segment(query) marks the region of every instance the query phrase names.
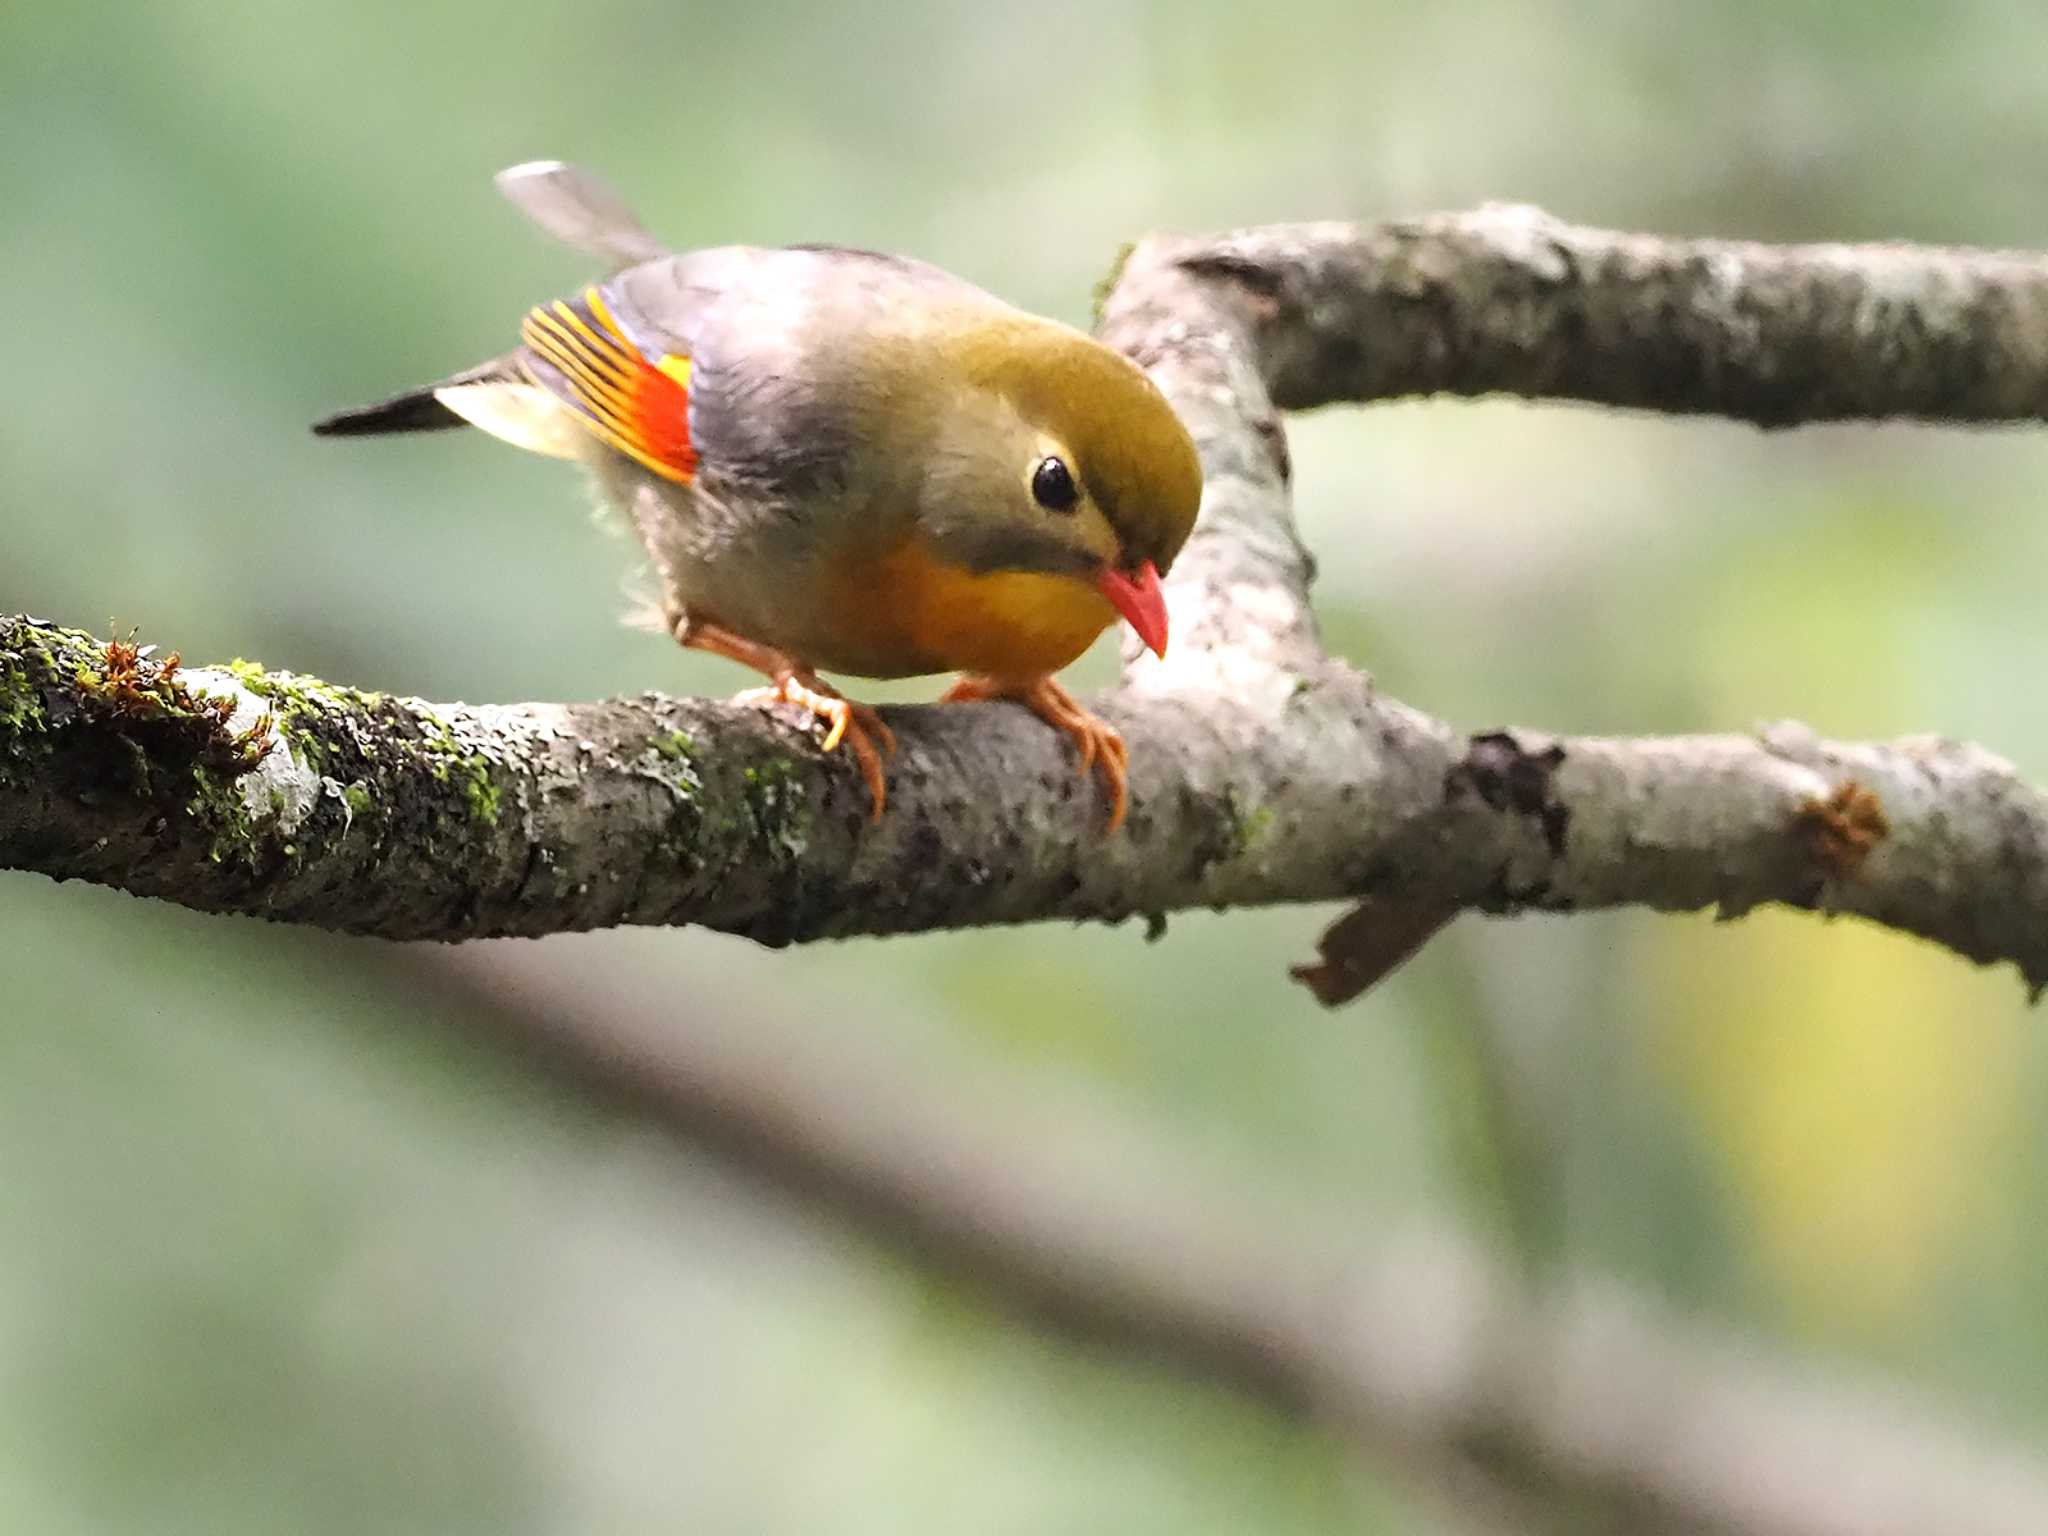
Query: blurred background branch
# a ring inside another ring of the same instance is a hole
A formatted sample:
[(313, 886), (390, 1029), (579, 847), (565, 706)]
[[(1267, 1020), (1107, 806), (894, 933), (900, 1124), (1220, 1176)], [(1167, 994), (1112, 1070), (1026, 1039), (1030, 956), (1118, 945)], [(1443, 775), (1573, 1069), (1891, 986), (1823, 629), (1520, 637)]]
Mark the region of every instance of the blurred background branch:
[(2048, 1528), (2048, 1462), (1881, 1384), (1700, 1331), (1606, 1281), (1580, 1274), (1517, 1275), (1449, 1231), (1418, 1229), (1366, 1241), (1342, 1212), (1194, 1183), (1128, 1134), (1065, 1108), (1056, 1137), (1039, 1134), (1027, 1109), (990, 1114), (1017, 1093), (997, 1083), (946, 1081), (865, 1041), (830, 1041), (699, 1014), (678, 1028), (674, 998), (524, 944), (472, 945), (419, 960), (418, 977), (460, 1006), (485, 1008), (492, 1043), (511, 1043), (578, 1087), (773, 1182), (961, 1282), (1033, 1325), (1233, 1388), (1389, 1457), (1424, 1485), (1499, 1484), (1527, 1515), (1547, 1511), (1564, 1529), (1739, 1533), (1743, 1536), (1915, 1536), (1933, 1530), (2028, 1536)]

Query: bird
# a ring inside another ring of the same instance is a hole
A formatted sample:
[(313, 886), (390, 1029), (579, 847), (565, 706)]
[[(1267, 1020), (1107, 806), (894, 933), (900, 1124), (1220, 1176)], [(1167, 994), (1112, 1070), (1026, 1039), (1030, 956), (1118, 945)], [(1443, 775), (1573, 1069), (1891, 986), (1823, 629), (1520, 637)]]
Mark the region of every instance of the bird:
[(821, 752), (847, 746), (880, 819), (894, 734), (876, 709), (843, 695), (821, 672), (875, 679), (958, 673), (940, 702), (1015, 701), (1073, 740), (1082, 775), (1099, 772), (1109, 800), (1105, 835), (1122, 826), (1128, 805), (1128, 752), (1120, 735), (1054, 678), (1119, 618), (1164, 658), (1169, 618), (1161, 581), (1190, 535), (1202, 497), (1203, 472), (1189, 431), (1162, 392), (1135, 363), (1077, 328), (1024, 311), (926, 261), (840, 245), (732, 246), (670, 251), (596, 174), (560, 161), (533, 161), (498, 173), (499, 191), (545, 232), (605, 264), (605, 277), (527, 311), (512, 350), (441, 380), (313, 423), (319, 436), (363, 436), (471, 427), (531, 453), (581, 462), (638, 535), (661, 588), (662, 623), (678, 644), (726, 657), (767, 677), (735, 702), (794, 706), (822, 724)]

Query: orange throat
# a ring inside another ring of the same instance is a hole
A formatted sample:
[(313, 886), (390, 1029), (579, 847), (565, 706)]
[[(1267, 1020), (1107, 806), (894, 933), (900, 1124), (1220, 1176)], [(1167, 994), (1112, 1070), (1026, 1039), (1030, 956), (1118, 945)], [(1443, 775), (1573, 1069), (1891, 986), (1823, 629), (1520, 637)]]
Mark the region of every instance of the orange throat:
[(872, 676), (903, 676), (946, 671), (974, 672), (1001, 678), (1027, 679), (1058, 671), (1076, 659), (1117, 616), (1116, 611), (1085, 577), (1021, 572), (973, 573), (939, 561), (915, 538), (863, 569), (842, 587), (849, 642), (867, 665), (843, 668)]

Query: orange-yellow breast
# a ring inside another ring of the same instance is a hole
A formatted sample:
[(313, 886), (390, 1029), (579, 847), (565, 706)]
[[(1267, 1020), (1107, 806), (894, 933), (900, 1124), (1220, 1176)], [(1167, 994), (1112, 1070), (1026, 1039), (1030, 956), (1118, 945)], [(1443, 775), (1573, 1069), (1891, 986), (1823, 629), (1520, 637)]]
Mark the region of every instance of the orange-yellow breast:
[(1061, 669), (1077, 658), (1116, 617), (1115, 611), (1084, 577), (1020, 572), (973, 573), (938, 561), (915, 536), (878, 558), (850, 561), (834, 576), (833, 605), (846, 653), (823, 662), (830, 669), (879, 678), (961, 670), (1008, 678), (1034, 677)]

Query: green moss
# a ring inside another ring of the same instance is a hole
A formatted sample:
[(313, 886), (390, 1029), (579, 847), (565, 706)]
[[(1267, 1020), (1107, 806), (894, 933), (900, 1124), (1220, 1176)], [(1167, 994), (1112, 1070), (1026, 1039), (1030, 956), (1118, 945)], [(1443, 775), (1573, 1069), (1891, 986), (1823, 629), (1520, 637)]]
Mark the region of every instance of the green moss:
[(279, 707), (280, 713), (314, 714), (339, 709), (368, 709), (385, 702), (386, 696), (381, 693), (332, 684), (308, 675), (268, 671), (259, 663), (237, 658), (224, 668), (253, 693)]
[(47, 719), (40, 689), (27, 668), (12, 656), (0, 655), (0, 733), (15, 737), (42, 732), (46, 727)]
[[(433, 809), (422, 831), (431, 842), (464, 835), (466, 826), (498, 827), (505, 813), (504, 792), (486, 742), (471, 740), (428, 705), (393, 702), (388, 695), (332, 684), (300, 674), (266, 672), (260, 665), (237, 658), (227, 669), (273, 710), (292, 749), (315, 772), (347, 785), (339, 791), (349, 824), (390, 808), (381, 806), (358, 771), (368, 763), (381, 763), (381, 772), (415, 767), (459, 795), (460, 812)], [(336, 726), (349, 718), (377, 717), (379, 727), (373, 734)], [(403, 722), (413, 730), (385, 728)]]
[(45, 686), (60, 675), (60, 666), (47, 641), (55, 633), (21, 621), (0, 624), (0, 784), (32, 784), (40, 782), (48, 751), (52, 724), (45, 698)]
[(1096, 284), (1092, 292), (1092, 319), (1097, 328), (1101, 324), (1108, 300), (1114, 291), (1136, 247), (1135, 242), (1126, 242), (1119, 248), (1108, 271)]
[(679, 798), (695, 800), (701, 789), (701, 781), (695, 769), (694, 742), (683, 731), (673, 731), (650, 739), (647, 748), (634, 758), (619, 764), (623, 770), (659, 784)]
[(496, 827), (500, 817), (502, 798), (499, 787), (486, 771), (464, 773), (462, 787), (471, 817)]
[(87, 664), (74, 667), (71, 679), (84, 703), (102, 705), (110, 712), (131, 720), (159, 720), (196, 723), (206, 727), (223, 728), (232, 708), (204, 693), (195, 693), (185, 684), (183, 672), (174, 664), (161, 664), (149, 657), (139, 657), (129, 646), (130, 660), (117, 665), (112, 654), (121, 642), (110, 642), (105, 670)]
[(1225, 823), (1209, 846), (1212, 854), (1205, 863), (1222, 863), (1242, 858), (1270, 831), (1276, 819), (1276, 813), (1268, 806), (1251, 803), (1238, 786), (1230, 785), (1223, 790), (1223, 808), (1226, 814)]
[(1276, 819), (1276, 813), (1268, 806), (1259, 806), (1243, 819), (1239, 826), (1238, 839), (1240, 854), (1252, 847), (1270, 831)]
[(30, 784), (34, 782), (49, 728), (49, 711), (43, 707), (43, 691), (29, 670), (13, 657), (0, 657), (0, 784)]
[(502, 812), (502, 795), (488, 759), (476, 745), (464, 742), (443, 719), (429, 709), (417, 708), (412, 713), (420, 728), (419, 749), (430, 774), (438, 781), (452, 785), (460, 791), (470, 819), (495, 828)]
[(191, 773), (192, 792), (185, 805), (185, 813), (208, 837), (207, 857), (211, 862), (254, 868), (262, 861), (263, 841), (238, 781), (240, 777), (204, 764), (195, 764)]
[(245, 731), (232, 727), (235, 699), (212, 693), (171, 654), (157, 654), (128, 637), (111, 640), (16, 620), (0, 623), (0, 781), (53, 785), (61, 782), (86, 795), (124, 794), (188, 820), (213, 863), (254, 866), (274, 853), (246, 797), (247, 775), (275, 745), (269, 713)]
[(51, 727), (44, 691), (46, 682), (58, 675), (58, 663), (43, 639), (43, 632), (23, 622), (0, 624), (0, 693), (0, 783), (33, 783), (37, 778)]
[(683, 866), (695, 866), (701, 857), (704, 811), (701, 780), (695, 765), (695, 743), (687, 733), (677, 730), (650, 738), (645, 748), (634, 756), (615, 763), (615, 768), (658, 785), (669, 796), (669, 813), (666, 818), (661, 851), (669, 859)]
[(312, 677), (287, 672), (269, 673), (260, 665), (237, 657), (225, 667), (249, 692), (265, 701), (280, 731), (296, 755), (316, 772), (327, 773), (334, 755), (321, 729), (337, 714), (367, 711), (384, 702), (382, 694), (333, 685)]
[(124, 782), (138, 793), (151, 794), (158, 769), (200, 760), (235, 776), (255, 768), (274, 743), (268, 713), (244, 730), (233, 730), (234, 698), (214, 696), (195, 686), (175, 653), (158, 656), (154, 647), (137, 646), (133, 633), (109, 640), (17, 621), (0, 630), (0, 727), (9, 746), (0, 765), (11, 777), (27, 774), (26, 737), (49, 735), (53, 719), (78, 722), (107, 736), (101, 759), (126, 769)]
[(748, 812), (754, 823), (755, 840), (764, 851), (791, 862), (801, 858), (808, 846), (810, 803), (803, 787), (804, 774), (791, 758), (774, 758), (744, 770), (745, 796)]

